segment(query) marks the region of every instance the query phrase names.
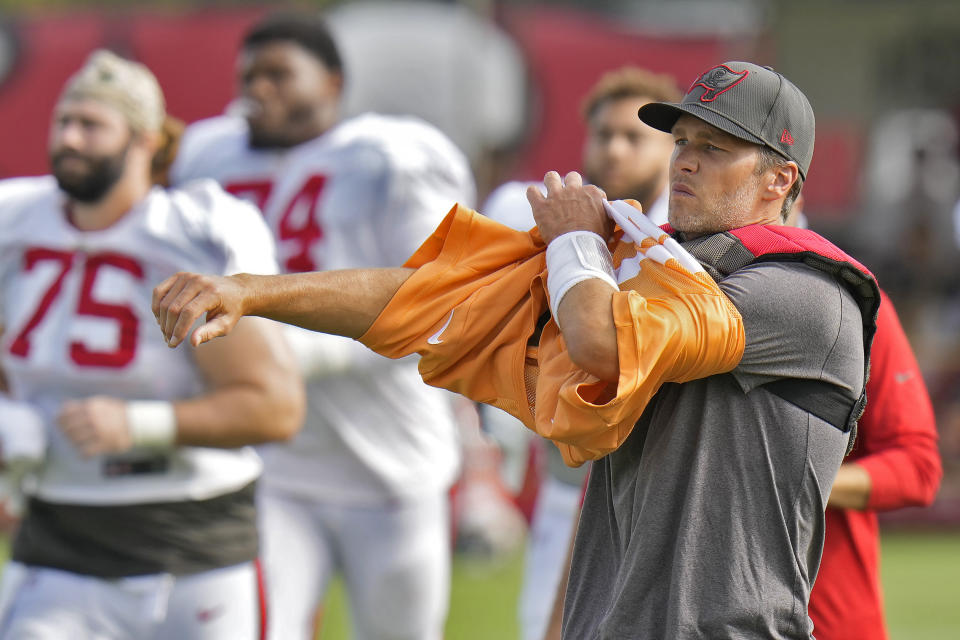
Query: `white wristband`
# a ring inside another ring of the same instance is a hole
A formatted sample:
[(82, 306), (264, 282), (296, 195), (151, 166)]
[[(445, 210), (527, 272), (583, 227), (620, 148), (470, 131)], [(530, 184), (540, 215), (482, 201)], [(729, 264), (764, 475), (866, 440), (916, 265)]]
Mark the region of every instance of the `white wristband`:
[(165, 401), (131, 401), (126, 404), (126, 411), (127, 423), (133, 446), (138, 447), (161, 448), (171, 448), (176, 440), (177, 424), (173, 403)]
[(608, 283), (614, 290), (619, 290), (614, 274), (611, 254), (606, 244), (598, 234), (587, 231), (571, 231), (555, 238), (549, 243), (546, 252), (546, 261), (548, 274), (547, 283), (551, 311), (555, 320), (557, 319), (557, 309), (565, 294), (575, 285), (587, 279), (596, 278)]

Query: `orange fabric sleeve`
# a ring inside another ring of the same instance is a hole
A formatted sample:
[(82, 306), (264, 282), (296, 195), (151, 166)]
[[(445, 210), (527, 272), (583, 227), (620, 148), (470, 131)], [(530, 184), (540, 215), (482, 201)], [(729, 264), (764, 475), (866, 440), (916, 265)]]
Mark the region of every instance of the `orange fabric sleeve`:
[[(541, 373), (537, 390), (537, 431), (557, 444), (567, 464), (574, 466), (603, 456), (619, 447), (629, 435), (652, 397), (664, 383), (689, 381), (732, 370), (740, 361), (745, 346), (741, 316), (707, 273), (690, 274), (673, 259), (664, 266), (646, 258), (638, 275), (620, 284), (622, 292), (614, 294), (612, 303), (617, 335), (620, 374), (616, 385), (599, 381), (572, 366), (563, 351), (562, 338), (553, 322), (544, 330), (539, 357)], [(617, 245), (615, 264), (621, 265), (624, 252), (636, 253), (636, 248), (630, 243)]]
[(405, 266), (417, 267), (360, 341), (384, 356), (399, 357), (414, 352), (421, 353), (420, 371), (425, 381), (508, 411), (534, 430), (556, 442), (567, 464), (574, 466), (607, 454), (622, 444), (654, 394), (664, 382), (682, 382), (732, 370), (742, 357), (744, 338), (740, 316), (712, 280), (705, 273), (691, 274), (673, 261), (663, 265), (644, 258), (633, 244), (618, 239), (614, 253), (616, 265), (632, 259), (640, 268), (612, 298), (621, 372), (617, 384), (603, 382), (572, 365), (558, 328), (552, 320), (546, 324), (537, 347), (526, 346), (539, 318), (547, 309), (544, 245), (536, 231), (517, 232), (458, 205)]
[(518, 232), (457, 204), (437, 229), (404, 266), (417, 268), (359, 341), (380, 354), (395, 358), (416, 352), (421, 355), (419, 370), (426, 383), (459, 393), (471, 399), (504, 409), (532, 428), (532, 384), (529, 398), (525, 378), (528, 340), (535, 330), (537, 319), (548, 309), (546, 296), (544, 244), (536, 232)]

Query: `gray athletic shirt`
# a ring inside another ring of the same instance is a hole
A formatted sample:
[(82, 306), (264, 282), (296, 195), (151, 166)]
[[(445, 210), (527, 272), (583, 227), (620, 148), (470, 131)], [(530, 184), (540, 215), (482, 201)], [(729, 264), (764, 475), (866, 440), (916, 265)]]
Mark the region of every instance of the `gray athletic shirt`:
[(831, 276), (799, 263), (766, 263), (751, 264), (723, 280), (720, 286), (743, 316), (746, 344), (743, 359), (734, 372), (661, 388), (622, 447), (594, 463), (578, 530), (564, 610), (564, 638), (585, 639), (768, 638), (810, 639), (813, 628), (806, 608), (822, 551), (825, 504), (847, 445), (848, 435), (758, 386), (781, 377), (821, 379), (850, 390), (851, 399), (858, 396), (863, 385), (864, 359), (861, 314), (852, 296)]

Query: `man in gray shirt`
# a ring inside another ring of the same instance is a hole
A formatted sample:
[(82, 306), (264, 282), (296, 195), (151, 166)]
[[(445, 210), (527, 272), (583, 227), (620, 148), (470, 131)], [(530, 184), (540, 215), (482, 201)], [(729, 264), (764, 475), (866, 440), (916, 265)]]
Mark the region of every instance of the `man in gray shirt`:
[(809, 638), (811, 627), (805, 607), (819, 563), (824, 532), (823, 513), (830, 488), (845, 451), (848, 435), (761, 387), (766, 382), (781, 378), (826, 379), (858, 395), (863, 381), (863, 349), (861, 315), (852, 297), (832, 278), (805, 265), (770, 262), (751, 265), (722, 280), (721, 287), (743, 316), (746, 341), (743, 359), (731, 373), (662, 387), (623, 446), (594, 464), (577, 534), (564, 611), (564, 638)]
[[(616, 209), (576, 174), (546, 174), (547, 196), (533, 188), (527, 193), (540, 229), (519, 241), (506, 230), (500, 236), (520, 248), (471, 290), (441, 287), (447, 271), (466, 279), (479, 270), (470, 260), (489, 259), (497, 231), (455, 208), (437, 231), (406, 269), (223, 279), (181, 273), (156, 287), (153, 307), (170, 346), (184, 341), (194, 321), (207, 312), (207, 322), (191, 335), (194, 344), (228, 332), (240, 314), (258, 315), (357, 338), (382, 353), (420, 352), (424, 378), (509, 409), (529, 425), (560, 441), (568, 463), (596, 457), (577, 534), (564, 613), (564, 638), (811, 638), (812, 627), (805, 608), (821, 555), (825, 502), (864, 401), (863, 389), (878, 300), (875, 282), (866, 270), (813, 232), (777, 227), (799, 192), (813, 155), (814, 117), (808, 101), (794, 85), (770, 68), (730, 61), (700, 75), (680, 104), (650, 103), (639, 110), (644, 122), (673, 134), (676, 147), (671, 161), (669, 219), (676, 242), (655, 228), (628, 253), (605, 212)], [(525, 399), (515, 385), (504, 391), (483, 377), (527, 381)], [(498, 310), (504, 317), (484, 341), (475, 341), (480, 328)], [(508, 299), (506, 282), (520, 272), (525, 298)], [(419, 291), (453, 290), (449, 307)], [(544, 309), (543, 279), (552, 320), (535, 322)], [(407, 351), (384, 347), (393, 338), (409, 342)], [(710, 360), (723, 351), (715, 366), (696, 368), (690, 363)], [(574, 371), (558, 366), (555, 345)], [(639, 407), (624, 424), (621, 407)], [(500, 307), (483, 297), (494, 287)], [(575, 381), (550, 386), (550, 375)], [(448, 372), (457, 368), (470, 370), (457, 378)]]
[[(822, 550), (825, 504), (848, 443), (848, 434), (775, 393), (765, 384), (785, 380), (817, 381), (831, 385), (854, 404), (864, 386), (864, 322), (856, 296), (832, 274), (799, 261), (756, 261), (730, 273), (715, 272), (722, 289), (743, 317), (746, 349), (733, 372), (662, 387), (623, 446), (594, 465), (575, 546), (564, 613), (565, 638), (809, 638), (813, 629), (805, 609)], [(707, 264), (717, 259), (714, 234), (754, 223), (776, 223), (790, 209), (813, 154), (813, 114), (803, 94), (779, 74), (753, 65), (732, 63), (715, 67), (699, 78), (680, 105), (652, 104), (639, 110), (646, 124), (674, 133), (676, 148), (671, 165), (670, 222), (689, 250)], [(737, 168), (744, 161), (752, 172)]]

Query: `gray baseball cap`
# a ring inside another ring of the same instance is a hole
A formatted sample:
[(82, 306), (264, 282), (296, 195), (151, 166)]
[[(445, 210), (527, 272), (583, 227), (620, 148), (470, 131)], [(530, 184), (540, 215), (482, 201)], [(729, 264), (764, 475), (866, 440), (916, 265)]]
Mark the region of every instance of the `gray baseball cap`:
[(800, 173), (805, 179), (813, 155), (815, 132), (815, 121), (813, 111), (805, 95), (792, 83), (781, 74), (769, 68), (746, 62), (732, 61), (717, 65), (700, 75), (691, 86), (680, 103), (649, 103), (638, 109), (641, 121), (659, 130), (669, 132), (682, 114), (690, 114), (738, 138), (768, 147), (798, 165)]

